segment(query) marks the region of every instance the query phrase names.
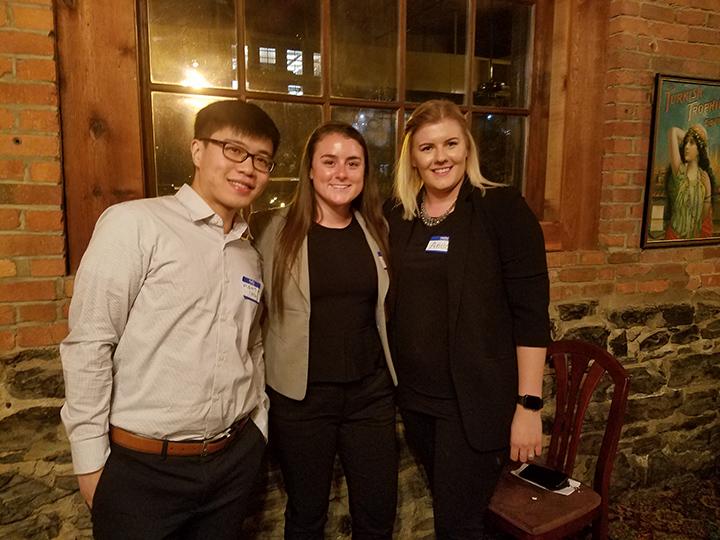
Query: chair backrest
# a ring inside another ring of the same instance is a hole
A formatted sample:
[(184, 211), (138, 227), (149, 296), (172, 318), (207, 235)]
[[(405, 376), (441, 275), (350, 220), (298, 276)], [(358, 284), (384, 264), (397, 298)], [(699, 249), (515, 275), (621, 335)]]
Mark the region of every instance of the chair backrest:
[(577, 340), (561, 340), (552, 343), (548, 348), (547, 353), (548, 358), (555, 371), (556, 383), (556, 410), (551, 432), (551, 439), (546, 462), (551, 467), (572, 475), (586, 413), (594, 392), (600, 382), (607, 373), (614, 385), (609, 413), (596, 465), (593, 485), (593, 489), (600, 494), (604, 502), (607, 503), (610, 478), (623, 423), (629, 389), (629, 375), (617, 359), (605, 350), (593, 344)]

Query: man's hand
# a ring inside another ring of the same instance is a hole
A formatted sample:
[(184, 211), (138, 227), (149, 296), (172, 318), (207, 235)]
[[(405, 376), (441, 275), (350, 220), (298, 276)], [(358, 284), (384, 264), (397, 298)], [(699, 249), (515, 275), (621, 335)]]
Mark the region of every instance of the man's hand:
[(100, 470), (90, 473), (79, 475), (77, 477), (80, 492), (89, 508), (92, 508), (93, 501), (98, 482), (103, 471), (103, 467)]

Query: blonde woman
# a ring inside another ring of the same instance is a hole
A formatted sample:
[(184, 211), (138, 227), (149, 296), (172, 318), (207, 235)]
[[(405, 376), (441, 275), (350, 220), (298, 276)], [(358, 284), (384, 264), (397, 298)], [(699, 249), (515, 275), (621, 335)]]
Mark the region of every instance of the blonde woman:
[(395, 199), (385, 206), (390, 229), (390, 249), (393, 272), (393, 300), (390, 304), (392, 350), (398, 375), (398, 398), (408, 442), (425, 469), (432, 493), (437, 539), (480, 539), (484, 512), (506, 459), (529, 461), (541, 453), (542, 380), (546, 346), (549, 342), (548, 283), (543, 237), (538, 222), (516, 189), (485, 180), (480, 172), (476, 148), (459, 107), (447, 101), (433, 100), (420, 105), (408, 119), (395, 179)]

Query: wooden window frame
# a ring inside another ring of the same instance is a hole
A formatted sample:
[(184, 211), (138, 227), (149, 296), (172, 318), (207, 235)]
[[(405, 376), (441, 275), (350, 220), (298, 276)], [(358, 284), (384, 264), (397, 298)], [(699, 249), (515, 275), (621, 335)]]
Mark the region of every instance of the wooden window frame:
[[(149, 102), (150, 90), (179, 91), (178, 85), (150, 84), (143, 62), (147, 55), (146, 37), (137, 30), (138, 17), (145, 17), (144, 0), (117, 0), (113, 2), (56, 2), (69, 272), (75, 272), (90, 237), (96, 219), (107, 206), (126, 200), (154, 195), (154, 188), (146, 179), (154, 177)], [(542, 220), (546, 191), (545, 179), (549, 158), (561, 175), (558, 190), (558, 213), (554, 221), (542, 221), (548, 250), (586, 248), (596, 246), (601, 180), (604, 62), (610, 0), (521, 0), (528, 5), (536, 5), (534, 49), (529, 110), (472, 106), (470, 69), (472, 54), (466, 54), (466, 75), (465, 112), (528, 114), (529, 122), (525, 177), (532, 179), (525, 188), (526, 200)], [(330, 118), (330, 107), (334, 105), (398, 110), (396, 131), (399, 145), (404, 112), (416, 105), (404, 100), (384, 102), (347, 98), (330, 98), (329, 77), (323, 77), (322, 96), (318, 97), (247, 91), (242, 83), (237, 90), (209, 89), (195, 93), (286, 102), (319, 103), (323, 109), (323, 118)], [(548, 132), (551, 121), (551, 106), (561, 110), (560, 121), (563, 142), (551, 157), (548, 151)], [(406, 0), (401, 0), (399, 14), (398, 54), (399, 65), (404, 65)], [(323, 24), (321, 44), (323, 72), (328, 73), (329, 25)], [(551, 95), (551, 67), (561, 69), (562, 88)], [(557, 41), (552, 30), (559, 20), (565, 25), (564, 40)], [(474, 44), (474, 16), (468, 16), (468, 46)], [(404, 73), (398, 73), (397, 96), (405, 96)], [(322, 0), (322, 19), (330, 20), (330, 0)], [(474, 14), (477, 0), (469, 0), (469, 14)], [(239, 62), (239, 80), (244, 80), (244, 62)], [(244, 7), (242, 0), (237, 2), (238, 21)], [(243, 25), (239, 25), (239, 43), (244, 43)], [(588, 73), (587, 65), (599, 66)], [(563, 58), (559, 64), (550, 58)]]

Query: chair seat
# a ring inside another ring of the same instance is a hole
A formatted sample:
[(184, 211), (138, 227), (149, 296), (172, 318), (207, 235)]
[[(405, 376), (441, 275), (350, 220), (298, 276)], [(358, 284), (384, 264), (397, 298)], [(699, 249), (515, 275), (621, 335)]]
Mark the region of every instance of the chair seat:
[(578, 519), (589, 514), (595, 514), (600, 511), (601, 496), (584, 483), (573, 493), (567, 496), (554, 493), (535, 486), (516, 477), (506, 470), (501, 477), (489, 506), (490, 513), (532, 536), (541, 535), (552, 530), (567, 530)]

